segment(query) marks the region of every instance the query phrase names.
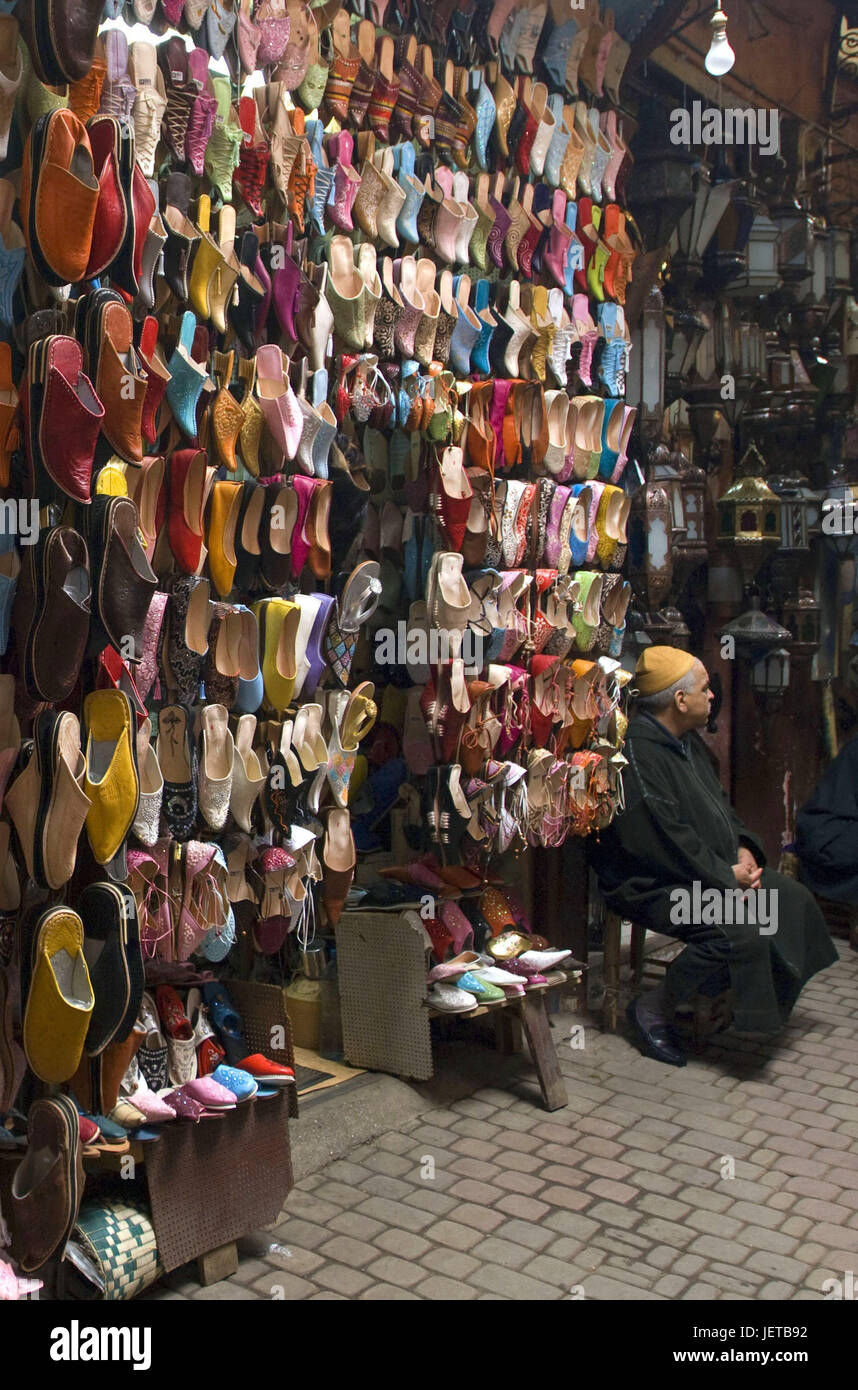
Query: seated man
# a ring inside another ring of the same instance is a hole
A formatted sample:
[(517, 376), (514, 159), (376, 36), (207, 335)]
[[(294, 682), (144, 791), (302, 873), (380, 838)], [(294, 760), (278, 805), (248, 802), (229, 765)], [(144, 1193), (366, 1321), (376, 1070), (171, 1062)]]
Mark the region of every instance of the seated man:
[(837, 958), (822, 914), (808, 890), (794, 880), (765, 868), (764, 852), (730, 806), (696, 730), (707, 724), (712, 696), (707, 672), (699, 660), (679, 649), (653, 645), (642, 654), (636, 670), (637, 712), (630, 724), (624, 751), (630, 765), (624, 770), (625, 809), (591, 846), (591, 859), (609, 908), (649, 929), (686, 941), (686, 948), (669, 967), (663, 984), (630, 1004), (627, 1015), (636, 1044), (644, 1054), (676, 1066), (687, 1060), (671, 1023), (676, 1004), (732, 986), (736, 1029), (771, 1036), (781, 1029), (806, 981)]

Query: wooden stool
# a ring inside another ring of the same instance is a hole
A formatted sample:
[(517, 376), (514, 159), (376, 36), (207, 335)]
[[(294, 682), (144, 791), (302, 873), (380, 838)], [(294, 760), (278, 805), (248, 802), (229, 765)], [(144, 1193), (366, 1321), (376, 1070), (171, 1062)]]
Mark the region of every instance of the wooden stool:
[[(603, 979), (605, 992), (602, 1006), (601, 1021), (602, 1030), (612, 1032), (617, 1030), (619, 1003), (622, 917), (606, 909), (603, 921)], [(644, 966), (644, 951), (646, 927), (632, 922), (631, 927), (630, 960), (633, 993), (639, 992)]]
[[(621, 935), (623, 918), (606, 909), (603, 922), (603, 979), (605, 992), (602, 1005), (601, 1022), (602, 1031), (617, 1032), (620, 1001)], [(671, 940), (647, 956), (645, 950), (647, 929), (644, 925), (632, 922), (629, 957), (630, 973), (630, 995), (633, 999), (641, 990), (645, 968), (663, 978), (669, 966), (684, 948), (683, 942)], [(691, 1008), (694, 1042), (701, 1047), (711, 1032), (726, 1025), (731, 1009), (729, 992), (713, 998), (700, 995), (694, 999)]]

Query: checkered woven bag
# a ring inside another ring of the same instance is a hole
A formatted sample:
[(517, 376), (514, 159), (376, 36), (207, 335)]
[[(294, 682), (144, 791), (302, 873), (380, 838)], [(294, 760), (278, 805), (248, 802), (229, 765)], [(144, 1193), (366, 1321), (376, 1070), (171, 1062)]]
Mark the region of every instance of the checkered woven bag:
[(109, 1197), (83, 1203), (69, 1243), (77, 1246), (93, 1265), (103, 1284), (103, 1299), (116, 1301), (130, 1300), (156, 1281), (164, 1272), (159, 1260), (155, 1234), (150, 1214), (143, 1205)]

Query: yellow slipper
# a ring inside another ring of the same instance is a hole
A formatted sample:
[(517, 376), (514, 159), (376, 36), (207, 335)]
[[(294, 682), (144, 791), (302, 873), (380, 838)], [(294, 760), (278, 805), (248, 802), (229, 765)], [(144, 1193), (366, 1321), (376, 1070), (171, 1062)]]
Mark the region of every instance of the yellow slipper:
[(93, 990), (83, 950), (83, 923), (76, 913), (65, 907), (56, 907), (45, 912), (36, 924), (33, 945), (33, 971), (23, 1023), (23, 1042), (29, 1066), (40, 1079), (51, 1084), (60, 1084), (73, 1076), (80, 1062), (94, 1004)]

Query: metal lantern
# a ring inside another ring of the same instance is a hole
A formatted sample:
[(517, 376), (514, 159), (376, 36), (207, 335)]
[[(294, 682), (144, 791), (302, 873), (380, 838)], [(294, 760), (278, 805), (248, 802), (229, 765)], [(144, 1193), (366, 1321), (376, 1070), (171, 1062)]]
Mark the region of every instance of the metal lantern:
[(751, 581), (769, 554), (778, 548), (781, 542), (780, 500), (761, 476), (766, 470), (766, 464), (753, 443), (742, 459), (738, 469), (739, 475), (717, 503), (720, 518), (719, 543), (734, 547), (747, 582)]
[(814, 219), (797, 201), (772, 209), (772, 219), (778, 229), (778, 270), (783, 280), (788, 283), (797, 283), (814, 273)]
[(766, 697), (781, 698), (788, 687), (790, 676), (790, 652), (784, 646), (767, 653), (752, 666), (750, 676), (752, 686), (756, 693)]
[(790, 630), (793, 639), (790, 650), (793, 658), (802, 660), (811, 658), (819, 648), (821, 641), (821, 606), (810, 589), (800, 587), (796, 595), (786, 601), (783, 608), (784, 625)]
[(734, 192), (728, 207), (719, 221), (716, 231), (704, 253), (704, 269), (706, 281), (715, 288), (724, 287), (748, 270), (748, 240), (754, 220), (755, 208), (743, 183)]
[(699, 164), (694, 175), (694, 201), (680, 219), (670, 243), (672, 259), (671, 279), (677, 274), (689, 281), (698, 278), (702, 272), (703, 255), (730, 203), (733, 193), (739, 182), (726, 166), (721, 166), (712, 173), (705, 164)]
[(699, 165), (698, 159), (689, 151), (669, 144), (664, 147), (637, 151), (634, 168), (629, 181), (628, 202), (645, 245), (652, 249), (667, 247), (678, 222), (695, 201), (695, 173)]
[(689, 558), (693, 558), (695, 563), (702, 563), (707, 557), (706, 528), (706, 512), (707, 484), (705, 472), (683, 455), (679, 470), (680, 474), (686, 532), (682, 545), (683, 550)]
[(780, 288), (781, 278), (778, 267), (778, 247), (780, 232), (764, 208), (758, 208), (748, 237), (747, 250), (747, 269), (726, 287), (726, 293), (735, 297), (757, 297), (767, 295)]
[(821, 494), (812, 489), (796, 470), (788, 474), (769, 478), (769, 485), (781, 501), (781, 550), (790, 553), (805, 553), (809, 551), (811, 537), (818, 533), (821, 519)]
[(656, 482), (651, 468), (649, 480), (633, 494), (628, 532), (629, 554), (633, 585), (636, 591), (650, 608), (655, 609), (669, 592), (673, 577), (673, 554), (671, 508), (667, 493), (662, 485)]
[(829, 293), (850, 293), (852, 288), (851, 273), (851, 249), (849, 228), (829, 228), (827, 235), (826, 260), (826, 284)]
[(671, 327), (670, 348), (667, 364), (667, 378), (674, 395), (681, 395), (685, 384), (689, 382), (696, 370), (698, 350), (710, 326), (710, 321), (705, 315), (685, 309), (668, 312), (668, 321)]
[(758, 693), (766, 695), (781, 695), (789, 683), (789, 652), (787, 648), (792, 639), (790, 631), (762, 612), (759, 593), (751, 591), (749, 609), (722, 629), (720, 637), (730, 639), (734, 642), (737, 654), (751, 664), (751, 685)]
[(639, 323), (632, 333), (632, 349), (626, 383), (626, 399), (630, 404), (638, 403), (638, 422), (641, 436), (645, 441), (653, 442), (661, 437), (665, 410), (664, 387), (666, 368), (666, 337), (664, 304), (660, 290), (654, 286), (646, 297)]
[(687, 529), (684, 511), (681, 476), (676, 466), (677, 459), (663, 443), (653, 450), (651, 476), (654, 482), (664, 490), (669, 502), (671, 527), (674, 543), (685, 535)]

